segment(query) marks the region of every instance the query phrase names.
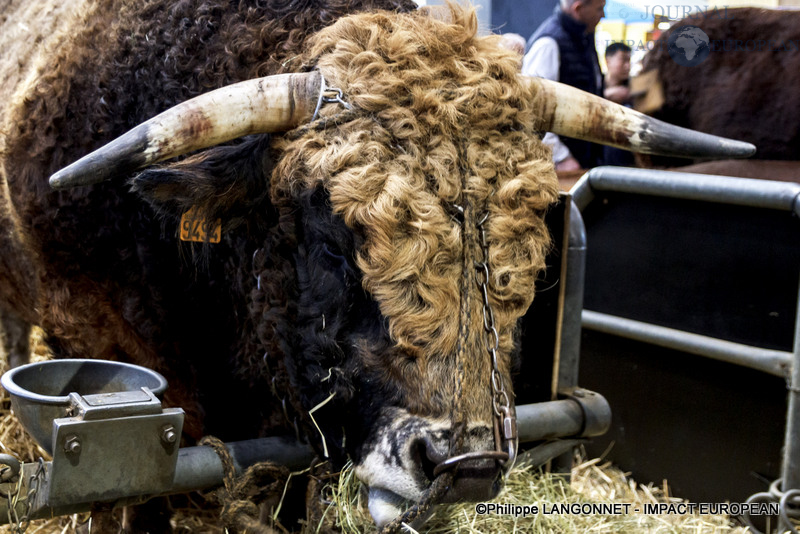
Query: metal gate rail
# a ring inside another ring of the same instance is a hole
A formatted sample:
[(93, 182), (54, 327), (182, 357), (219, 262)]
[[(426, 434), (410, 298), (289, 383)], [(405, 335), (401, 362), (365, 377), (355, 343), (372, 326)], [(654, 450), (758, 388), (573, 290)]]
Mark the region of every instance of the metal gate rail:
[[(582, 323), (584, 328), (716, 359), (787, 378), (788, 404), (781, 478), (777, 492), (781, 495), (800, 489), (800, 295), (797, 296), (793, 352), (777, 351), (736, 343), (588, 310), (582, 312)], [(632, 193), (678, 199), (700, 201), (783, 211), (800, 218), (800, 185), (795, 183), (616, 167), (598, 167), (586, 173), (572, 189), (573, 201), (581, 212), (594, 200), (596, 192)], [(782, 528), (791, 528), (787, 523)]]
[(706, 357), (762, 371), (779, 377), (788, 377), (792, 367), (792, 362), (796, 357), (795, 353), (760, 348), (638, 321), (589, 310), (582, 310), (582, 324), (584, 328), (629, 339)]

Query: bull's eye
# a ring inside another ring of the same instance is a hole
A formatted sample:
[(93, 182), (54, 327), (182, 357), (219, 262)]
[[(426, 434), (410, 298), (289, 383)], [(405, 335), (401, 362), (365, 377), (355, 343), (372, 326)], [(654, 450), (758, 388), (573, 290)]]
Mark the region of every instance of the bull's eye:
[(337, 265), (341, 265), (346, 263), (346, 258), (342, 255), (338, 249), (331, 250), (331, 247), (324, 243), (322, 246), (323, 253), (326, 259), (330, 261), (333, 264)]
[(347, 259), (337, 247), (328, 245), (327, 243), (323, 243), (321, 248), (320, 261), (327, 269), (336, 273), (340, 279), (344, 280), (351, 269), (350, 268)]

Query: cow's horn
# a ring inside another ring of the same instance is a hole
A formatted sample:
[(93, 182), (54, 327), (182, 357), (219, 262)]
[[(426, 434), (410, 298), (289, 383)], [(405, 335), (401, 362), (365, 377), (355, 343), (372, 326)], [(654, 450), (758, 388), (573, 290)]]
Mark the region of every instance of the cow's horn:
[(544, 122), (540, 129), (561, 135), (625, 149), (639, 153), (690, 158), (739, 158), (752, 156), (757, 148), (749, 143), (724, 138), (691, 130), (666, 123), (615, 103), (564, 84), (540, 78), (527, 77), (528, 82), (539, 92), (543, 108), (540, 116)]
[(276, 75), (242, 82), (215, 90), (179, 104), (131, 130), (115, 140), (52, 175), (50, 179), (50, 186), (57, 189), (98, 183), (116, 175), (124, 175), (159, 161), (218, 144), (250, 134), (283, 131), (293, 128), (312, 116), (319, 101), (323, 86), (321, 73), (315, 71), (308, 73)]

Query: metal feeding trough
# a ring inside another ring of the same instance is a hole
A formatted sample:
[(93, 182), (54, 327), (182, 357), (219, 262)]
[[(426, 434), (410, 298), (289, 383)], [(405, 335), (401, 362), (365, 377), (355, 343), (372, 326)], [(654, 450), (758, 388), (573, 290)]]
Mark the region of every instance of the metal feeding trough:
[(150, 395), (159, 396), (166, 390), (167, 383), (163, 376), (146, 368), (124, 363), (99, 360), (77, 359), (73, 360), (58, 360), (33, 363), (16, 368), (4, 374), (1, 380), (3, 388), (9, 393), (13, 410), (25, 428), (48, 453), (53, 454), (53, 420), (77, 414), (74, 409), (84, 405), (90, 407), (107, 407), (150, 399)]
[(96, 360), (56, 360), (29, 364), (3, 374), (2, 385), (11, 396), (12, 408), (28, 432), (53, 456), (52, 469), (48, 476), (47, 502), (50, 506), (113, 499), (130, 495), (157, 493), (172, 485), (184, 415), (181, 409), (163, 409), (157, 396), (165, 391), (167, 383), (161, 375), (145, 368), (125, 363)]
[[(224, 471), (220, 458), (211, 446), (179, 447), (185, 412), (178, 408), (163, 408), (158, 397), (166, 390), (167, 382), (159, 373), (136, 365), (99, 360), (76, 359), (48, 361), (26, 365), (9, 371), (2, 376), (1, 383), (10, 396), (13, 410), (24, 427), (52, 456), (52, 460), (24, 464), (8, 454), (0, 454), (0, 523), (22, 524), (27, 520), (88, 511), (94, 502), (115, 506), (142, 502), (153, 496), (208, 489), (222, 484)], [(285, 437), (269, 437), (226, 444), (237, 473), (258, 462), (268, 460), (293, 468), (307, 466), (314, 456), (308, 445)]]

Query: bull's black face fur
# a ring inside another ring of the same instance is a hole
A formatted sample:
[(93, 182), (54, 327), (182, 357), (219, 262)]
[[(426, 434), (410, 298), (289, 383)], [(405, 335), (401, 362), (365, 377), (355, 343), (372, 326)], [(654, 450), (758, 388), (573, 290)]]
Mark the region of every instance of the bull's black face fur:
[[(365, 355), (393, 358), (399, 351), (394, 350), (386, 322), (372, 296), (363, 288), (361, 273), (356, 264), (355, 254), (364, 240), (333, 213), (328, 196), (320, 186), (273, 205), (268, 196), (272, 156), (269, 150), (270, 136), (253, 136), (232, 147), (219, 147), (173, 165), (149, 169), (130, 179), (130, 190), (149, 202), (162, 217), (177, 225), (177, 216), (192, 207), (202, 210), (210, 221), (221, 217), (226, 235), (236, 235), (247, 224), (248, 234), (239, 247), (253, 263), (243, 262), (241, 278), (245, 283), (254, 320), (262, 319), (249, 334), (267, 349), (259, 360), (242, 350), (234, 371), (253, 388), (278, 395), (262, 397), (260, 402), (270, 405), (289, 403), (289, 417), (279, 422), (291, 433), (296, 425), (339, 466), (347, 457), (360, 458), (362, 441), (379, 421), (380, 410), (388, 404), (402, 407), (405, 398), (400, 384), (386, 383), (374, 367), (365, 366)], [(195, 245), (193, 255), (203, 264), (215, 263), (216, 245)], [(306, 414), (331, 396), (313, 415), (322, 432), (317, 430)], [(256, 210), (258, 225), (244, 215)]]
[(362, 288), (360, 271), (355, 265), (354, 253), (358, 239), (332, 211), (326, 195), (318, 188), (302, 194), (295, 217), (303, 225), (298, 228), (298, 246), (295, 258), (297, 273), (298, 305), (295, 357), (287, 365), (287, 369), (305, 410), (313, 408), (333, 394), (333, 398), (315, 413), (315, 419), (322, 430), (329, 454), (340, 460), (344, 458), (347, 439), (353, 444), (361, 443), (365, 429), (361, 422), (376, 420), (375, 404), (370, 412), (343, 418), (342, 413), (357, 414), (361, 406), (354, 400), (373, 393), (375, 399), (384, 399), (386, 392), (368, 391), (369, 378), (365, 374), (359, 356), (366, 346), (388, 349), (390, 341), (376, 304)]

